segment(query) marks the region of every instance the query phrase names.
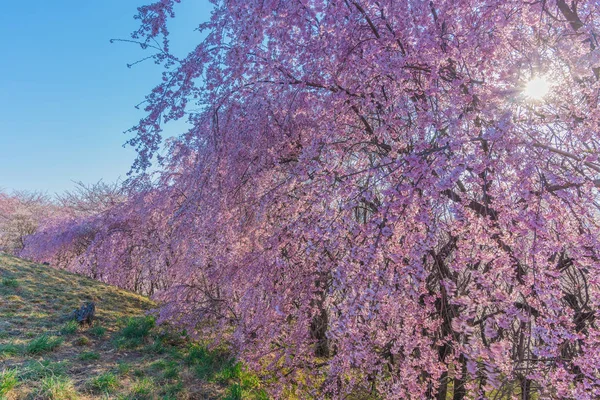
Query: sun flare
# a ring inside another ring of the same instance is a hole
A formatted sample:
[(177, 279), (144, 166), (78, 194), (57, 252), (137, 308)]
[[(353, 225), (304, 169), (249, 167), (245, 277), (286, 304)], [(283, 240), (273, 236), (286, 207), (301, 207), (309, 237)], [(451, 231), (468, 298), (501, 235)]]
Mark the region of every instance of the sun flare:
[(543, 76), (539, 77), (535, 77), (526, 84), (523, 94), (529, 99), (534, 100), (540, 100), (547, 95), (550, 89), (550, 84), (547, 78)]

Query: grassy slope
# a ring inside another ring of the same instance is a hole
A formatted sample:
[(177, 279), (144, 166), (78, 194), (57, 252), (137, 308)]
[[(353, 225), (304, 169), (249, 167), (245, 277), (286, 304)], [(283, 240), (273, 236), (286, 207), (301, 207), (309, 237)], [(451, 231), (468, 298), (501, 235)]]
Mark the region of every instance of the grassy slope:
[[(152, 318), (144, 315), (156, 305), (147, 298), (73, 274), (30, 263), (16, 258), (0, 254), (0, 399), (172, 399), (265, 398), (258, 381), (244, 371), (222, 351), (210, 351), (178, 334), (154, 326)], [(96, 321), (93, 327), (79, 327), (68, 319), (68, 314), (87, 301), (96, 301)]]

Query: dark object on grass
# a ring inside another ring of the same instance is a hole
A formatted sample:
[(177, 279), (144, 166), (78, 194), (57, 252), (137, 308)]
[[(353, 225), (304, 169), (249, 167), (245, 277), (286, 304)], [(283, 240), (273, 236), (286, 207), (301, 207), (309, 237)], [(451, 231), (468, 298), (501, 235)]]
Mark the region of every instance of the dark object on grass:
[(50, 263), (48, 262), (43, 262), (42, 265), (49, 266), (50, 266)]
[(74, 310), (73, 314), (73, 318), (81, 325), (85, 325), (86, 324), (91, 326), (93, 322), (95, 315), (95, 302), (88, 302), (82, 306), (78, 309)]

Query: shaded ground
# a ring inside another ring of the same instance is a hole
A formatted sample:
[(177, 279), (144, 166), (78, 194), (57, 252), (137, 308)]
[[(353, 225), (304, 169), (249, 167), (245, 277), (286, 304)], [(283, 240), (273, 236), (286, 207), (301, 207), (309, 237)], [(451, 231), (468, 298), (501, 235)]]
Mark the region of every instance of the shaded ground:
[[(146, 313), (156, 305), (147, 298), (73, 274), (34, 264), (12, 257), (0, 254), (0, 399), (123, 399), (239, 399), (243, 398), (266, 399), (258, 380), (248, 373), (223, 350), (208, 350), (200, 344), (192, 343), (184, 334), (156, 327), (153, 318)], [(96, 321), (92, 327), (80, 327), (68, 318), (73, 310), (88, 301), (96, 302)]]

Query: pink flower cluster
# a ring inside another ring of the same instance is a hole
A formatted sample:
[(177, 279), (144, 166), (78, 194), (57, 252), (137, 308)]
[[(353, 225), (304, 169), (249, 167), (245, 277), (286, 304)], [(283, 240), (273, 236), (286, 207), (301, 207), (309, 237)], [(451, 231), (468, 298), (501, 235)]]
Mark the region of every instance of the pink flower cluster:
[[(351, 393), (360, 397), (372, 393), (388, 399), (455, 398), (561, 398), (594, 399), (600, 397), (600, 328), (595, 318), (600, 304), (599, 182), (600, 70), (593, 56), (600, 45), (600, 2), (488, 0), (431, 1), (317, 0), (282, 1), (216, 0), (212, 19), (200, 26), (209, 34), (184, 60), (169, 56), (167, 25), (176, 5), (166, 0), (140, 9), (141, 27), (134, 38), (142, 43), (162, 43), (155, 58), (166, 66), (163, 82), (146, 97), (148, 116), (134, 128), (131, 143), (140, 153), (134, 168), (144, 170), (161, 145), (163, 121), (188, 117), (190, 131), (170, 140), (159, 180), (101, 214), (57, 221), (28, 239), (24, 254), (134, 290), (151, 293), (165, 302), (160, 317), (188, 325), (191, 331), (228, 337), (249, 367), (278, 379), (272, 394), (284, 398), (285, 382), (308, 397), (344, 398)], [(551, 88), (542, 100), (522, 95), (527, 82), (543, 75)]]

